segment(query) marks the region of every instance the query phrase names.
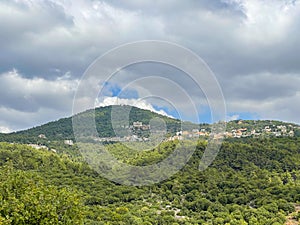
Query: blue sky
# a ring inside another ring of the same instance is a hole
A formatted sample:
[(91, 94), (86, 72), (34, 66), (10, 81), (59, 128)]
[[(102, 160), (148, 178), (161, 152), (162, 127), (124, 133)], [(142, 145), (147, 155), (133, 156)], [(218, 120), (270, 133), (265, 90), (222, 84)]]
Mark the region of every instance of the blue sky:
[[(104, 82), (102, 92), (103, 92), (102, 96), (109, 96), (114, 98), (107, 97), (106, 100), (110, 99), (110, 103), (105, 104), (107, 105), (122, 104), (132, 104), (132, 105), (158, 112), (162, 111), (171, 117), (194, 122), (209, 123), (214, 122), (211, 110), (207, 103), (203, 104), (200, 110), (198, 110), (198, 115), (196, 119), (193, 115), (189, 116), (185, 111), (175, 107), (174, 105), (163, 102), (151, 101), (151, 99), (141, 99), (137, 91), (132, 89), (124, 89), (120, 86), (116, 84), (113, 84), (109, 82)], [(232, 120), (237, 120), (241, 119), (246, 120), (256, 120), (261, 119), (257, 113), (243, 112), (227, 112), (226, 119), (227, 121)], [(143, 105), (146, 102), (150, 102), (148, 103), (155, 102), (151, 104), (151, 108)], [(141, 101), (143, 104), (139, 104)], [(127, 101), (129, 98), (130, 102)]]
[[(273, 119), (299, 123), (300, 79), (300, 2), (296, 0), (216, 0), (162, 1), (130, 0), (126, 1), (84, 0), (73, 1), (69, 0), (47, 0), (43, 1), (27, 0), (2, 0), (0, 4), (0, 121), (0, 132), (14, 131), (31, 127), (71, 115), (74, 96), (81, 78), (85, 71), (93, 61), (111, 49), (129, 42), (145, 40), (161, 40), (179, 44), (191, 50), (204, 60), (215, 75), (222, 89), (226, 104), (228, 118), (251, 119)], [(146, 107), (165, 111), (170, 114), (174, 113), (169, 104), (148, 99), (142, 100), (145, 87), (134, 87), (126, 88), (126, 78), (119, 82), (106, 83), (109, 87), (105, 95), (101, 96), (98, 103), (104, 105), (109, 103), (112, 97), (121, 93), (120, 97), (138, 105), (138, 103)], [(122, 74), (133, 73), (137, 76), (145, 70), (155, 75), (173, 72), (147, 65), (144, 65), (133, 70), (124, 70)], [(175, 109), (183, 115), (183, 119), (189, 119), (189, 104), (183, 99), (178, 98)], [(199, 102), (193, 97), (200, 111), (199, 116), (205, 122), (209, 120), (209, 111), (206, 103), (199, 97)], [(163, 84), (154, 84), (157, 88), (156, 96), (163, 96), (166, 92), (173, 93), (171, 88), (160, 86)], [(198, 92), (193, 86), (189, 86), (190, 93)], [(187, 80), (182, 80), (182, 84), (187, 85)], [(105, 81), (99, 80), (99, 85)]]

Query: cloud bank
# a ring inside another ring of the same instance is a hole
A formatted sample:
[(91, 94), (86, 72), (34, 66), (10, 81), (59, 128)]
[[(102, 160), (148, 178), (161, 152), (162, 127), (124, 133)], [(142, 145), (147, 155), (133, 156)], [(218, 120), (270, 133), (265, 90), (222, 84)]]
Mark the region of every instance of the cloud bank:
[[(67, 0), (62, 1), (54, 0), (37, 1), (29, 0), (5, 0), (0, 2), (0, 87), (0, 130), (5, 131), (23, 129), (71, 114), (73, 97), (80, 78), (88, 66), (98, 57), (114, 47), (129, 42), (147, 39), (156, 39), (178, 43), (192, 50), (205, 60), (215, 74), (223, 90), (227, 106), (227, 110), (230, 115), (253, 115), (261, 119), (275, 119), (300, 123), (299, 116), (300, 108), (297, 104), (300, 100), (300, 44), (300, 4), (298, 0), (239, 0), (161, 1), (131, 0), (127, 1)], [(144, 90), (132, 85), (137, 97), (127, 96), (128, 100), (141, 98)], [(143, 70), (151, 70), (152, 74), (169, 73), (167, 71), (145, 65)], [(157, 89), (158, 96), (173, 90), (162, 87)], [(185, 101), (181, 101), (181, 110), (186, 112), (190, 111)], [(142, 67), (129, 71), (137, 76), (143, 71)], [(203, 108), (207, 105), (200, 95), (199, 105)], [(195, 87), (191, 86), (190, 91), (198, 91)], [(110, 94), (106, 98), (111, 100), (114, 95)], [(182, 96), (174, 93), (178, 100)], [(145, 101), (145, 105), (153, 103)], [(174, 76), (181, 76), (174, 72)]]

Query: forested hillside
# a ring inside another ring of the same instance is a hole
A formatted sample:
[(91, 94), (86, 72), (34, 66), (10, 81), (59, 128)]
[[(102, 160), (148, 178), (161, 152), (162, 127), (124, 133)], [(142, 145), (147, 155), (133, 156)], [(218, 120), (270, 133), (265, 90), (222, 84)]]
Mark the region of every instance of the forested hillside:
[[(68, 117), (26, 130), (13, 133), (9, 134), (0, 134), (0, 140), (4, 141), (15, 142), (34, 142), (38, 140), (38, 135), (43, 134), (49, 140), (55, 140), (74, 139), (73, 133), (72, 122), (72, 117)], [(149, 121), (154, 118), (161, 118), (165, 121), (167, 128), (167, 132), (173, 133), (181, 129), (181, 124), (180, 120), (175, 119), (171, 118), (146, 110), (134, 107), (128, 106), (114, 106), (114, 109), (119, 111), (119, 113), (123, 112), (129, 112), (129, 119), (128, 124), (131, 125), (137, 121), (141, 122), (144, 124), (149, 124)], [(96, 108), (95, 111), (90, 110), (77, 114), (84, 119), (90, 117), (92, 113), (95, 113), (95, 121), (99, 135), (99, 137), (112, 137), (116, 135), (114, 132), (111, 121), (112, 106)], [(198, 127), (198, 125), (193, 124), (189, 122), (185, 122), (185, 127), (190, 127), (190, 129)], [(83, 130), (85, 129), (88, 133), (89, 127), (83, 122), (81, 125)]]
[[(295, 210), (295, 204), (300, 204), (300, 138), (285, 138), (257, 139), (232, 139), (223, 143), (222, 147), (214, 163), (205, 171), (198, 171), (199, 162), (206, 145), (206, 141), (192, 142), (185, 142), (184, 147), (196, 147), (195, 153), (184, 168), (166, 181), (154, 185), (142, 187), (123, 186), (109, 181), (100, 176), (78, 157), (70, 158), (66, 153), (59, 154), (43, 150), (37, 150), (25, 145), (0, 143), (0, 224), (148, 224), (277, 224), (284, 224), (288, 215)], [(120, 144), (114, 144), (108, 145), (109, 151), (122, 161), (135, 165), (146, 165), (164, 159), (176, 146), (180, 145), (178, 141), (163, 143), (158, 147), (150, 151), (133, 152)], [(299, 220), (300, 214), (295, 213), (294, 218)]]
[[(155, 118), (162, 119), (167, 127), (161, 127), (166, 130), (166, 137), (174, 136), (176, 132), (181, 131), (182, 137), (193, 136), (201, 136), (206, 138), (210, 135), (211, 129), (211, 125), (204, 123), (200, 124), (196, 124), (186, 121), (182, 121), (168, 117), (146, 110), (134, 107), (123, 105), (96, 108), (95, 110), (88, 110), (74, 116), (80, 118), (79, 126), (83, 136), (88, 137), (90, 134), (90, 129), (88, 119), (94, 116), (97, 131), (99, 137), (113, 137), (120, 136), (112, 125), (112, 108), (118, 112), (118, 116), (129, 114), (127, 124), (130, 127), (136, 122), (140, 122), (144, 125), (149, 125), (150, 121)], [(264, 137), (291, 136), (300, 137), (300, 129), (299, 125), (285, 122), (269, 120), (235, 120), (226, 123), (226, 132), (225, 137), (229, 138), (236, 137)], [(72, 117), (68, 117), (26, 130), (15, 132), (8, 134), (0, 134), (0, 141), (16, 143), (36, 143), (45, 144), (53, 141), (74, 140), (74, 133), (72, 125)], [(131, 130), (129, 133), (138, 135), (143, 133), (146, 135), (141, 135), (148, 137), (150, 131), (148, 130), (141, 132), (141, 130)], [(128, 132), (130, 128), (122, 128)]]

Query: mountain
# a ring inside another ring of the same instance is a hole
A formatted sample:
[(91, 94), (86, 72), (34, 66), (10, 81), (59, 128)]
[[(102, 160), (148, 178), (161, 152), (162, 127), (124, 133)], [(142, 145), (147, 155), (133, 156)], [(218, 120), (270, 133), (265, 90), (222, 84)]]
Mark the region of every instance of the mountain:
[[(123, 129), (141, 137), (149, 137), (150, 130), (146, 128), (154, 119), (159, 122), (159, 119), (163, 120), (165, 124), (167, 132), (169, 136), (174, 136), (176, 132), (181, 130), (188, 131), (192, 134), (192, 129), (202, 130), (208, 135), (210, 131), (210, 124), (196, 124), (164, 116), (148, 110), (141, 109), (136, 107), (124, 105), (117, 105), (113, 106), (109, 106), (96, 108), (95, 110), (88, 110), (74, 116), (80, 119), (80, 130), (84, 131), (83, 136), (89, 136), (90, 134), (87, 120), (95, 113), (95, 122), (99, 137), (111, 137), (120, 136), (120, 134), (115, 134), (116, 127), (112, 127), (111, 118), (115, 111), (111, 111), (115, 109), (118, 113), (118, 117), (125, 116), (122, 120), (126, 120), (126, 115), (129, 114), (129, 121), (127, 125), (132, 127), (125, 127), (123, 123)], [(234, 120), (226, 123), (227, 131), (227, 137), (241, 137), (274, 136), (300, 136), (300, 129), (299, 125), (279, 121), (269, 120)], [(46, 141), (69, 140), (74, 140), (72, 121), (72, 117), (68, 117), (26, 130), (15, 132), (8, 134), (0, 134), (0, 141), (26, 143), (35, 143), (40, 142), (44, 137)], [(132, 129), (134, 122), (141, 122), (136, 125), (142, 129)], [(166, 129), (161, 124), (157, 123), (164, 129)], [(145, 126), (143, 130), (142, 124)], [(122, 123), (118, 125), (121, 127)]]
[[(119, 106), (115, 106), (109, 106), (96, 108), (95, 110), (88, 110), (77, 115), (74, 115), (81, 118), (82, 122), (80, 125), (82, 129), (88, 131), (89, 129), (84, 121), (94, 113), (95, 113), (95, 120), (98, 133), (100, 137), (112, 137), (116, 136), (113, 128), (111, 122), (112, 109), (118, 111), (118, 115), (124, 113), (124, 114), (129, 112), (129, 125), (133, 125), (133, 123), (138, 121), (147, 126), (151, 120), (155, 118), (159, 118), (166, 122), (167, 133), (173, 134), (181, 129), (182, 124), (181, 124), (180, 120), (161, 115), (151, 111), (142, 109), (135, 107), (123, 105)], [(67, 118), (63, 118), (56, 121), (50, 122), (43, 125), (31, 128), (27, 130), (20, 131), (7, 134), (0, 134), (0, 141), (17, 142), (26, 142), (30, 142), (38, 140), (38, 136), (42, 134), (48, 140), (59, 140), (74, 139), (72, 123), (72, 116)], [(189, 122), (184, 122), (184, 126), (188, 129), (198, 128), (196, 127), (200, 126)]]

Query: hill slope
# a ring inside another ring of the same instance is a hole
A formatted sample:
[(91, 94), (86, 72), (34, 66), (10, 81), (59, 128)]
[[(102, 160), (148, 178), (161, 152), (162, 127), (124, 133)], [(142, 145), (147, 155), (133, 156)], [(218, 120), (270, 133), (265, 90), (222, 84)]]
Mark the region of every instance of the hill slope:
[[(155, 118), (161, 119), (165, 122), (167, 131), (170, 135), (174, 135), (178, 131), (183, 130), (204, 129), (208, 134), (210, 130), (209, 124), (202, 124), (198, 125), (190, 122), (181, 122), (180, 120), (168, 117), (146, 110), (135, 107), (122, 105), (124, 106), (111, 106), (96, 108), (95, 111), (95, 122), (99, 137), (113, 137), (118, 136), (115, 133), (111, 123), (112, 108), (122, 115), (122, 111), (125, 114), (129, 112), (129, 125), (132, 126), (134, 122), (138, 121), (145, 125), (149, 125), (150, 121)], [(262, 136), (300, 136), (300, 129), (299, 125), (279, 121), (267, 120), (238, 120), (234, 121), (227, 122), (227, 127), (228, 137), (239, 137)], [(72, 123), (72, 117), (68, 117), (26, 130), (7, 134), (0, 134), (0, 141), (27, 143), (36, 143), (42, 140), (38, 137), (41, 133), (46, 137), (48, 141), (74, 139)], [(86, 124), (86, 119), (90, 117), (94, 111), (92, 110), (88, 110), (78, 114), (82, 119), (82, 121), (80, 125), (82, 130), (85, 130), (85, 135), (88, 136), (89, 128)], [(136, 130), (137, 134), (146, 136), (149, 134), (149, 130), (144, 131)], [(290, 135), (289, 132), (293, 132)]]
[[(300, 201), (300, 170), (299, 138), (261, 139), (262, 140), (246, 139), (235, 139), (230, 143), (225, 141), (214, 163), (205, 171), (198, 171), (199, 162), (205, 147), (205, 142), (198, 142), (194, 155), (183, 169), (166, 181), (151, 186), (137, 187), (118, 185), (103, 178), (90, 169), (87, 164), (80, 162), (75, 162), (64, 156), (41, 150), (35, 150), (25, 145), (0, 143), (0, 224), (116, 224), (154, 225), (169, 224), (272, 224), (284, 224), (288, 215), (295, 210), (294, 204)], [(117, 144), (110, 145), (109, 151), (124, 155), (121, 160), (130, 159), (127, 163), (135, 165), (151, 164), (155, 160), (163, 158), (176, 147), (176, 142), (166, 142), (154, 150), (143, 152), (133, 157), (128, 157), (131, 153)], [(300, 215), (294, 213), (295, 221)]]
[[(30, 129), (16, 132), (8, 134), (0, 134), (0, 141), (6, 141), (17, 142), (23, 140), (30, 140), (34, 141), (40, 134), (44, 134), (48, 140), (55, 140), (74, 139), (73, 133), (72, 122), (72, 116), (67, 118), (63, 118), (56, 121), (50, 122), (40, 126), (34, 127)], [(131, 125), (137, 121), (141, 122), (144, 124), (149, 124), (150, 120), (154, 118), (160, 118), (165, 121), (168, 132), (173, 133), (181, 129), (181, 124), (180, 120), (168, 117), (146, 110), (141, 109), (136, 107), (126, 106), (113, 106), (115, 110), (122, 111), (126, 112), (130, 110), (129, 119), (129, 125)], [(95, 108), (95, 120), (99, 137), (114, 137), (115, 135), (111, 122), (111, 118), (112, 106), (105, 107)], [(78, 115), (84, 118), (91, 116), (92, 110), (88, 110)], [(185, 127), (190, 127), (190, 130), (198, 126), (196, 125), (185, 121)], [(84, 130), (85, 125), (83, 121), (82, 125)]]

